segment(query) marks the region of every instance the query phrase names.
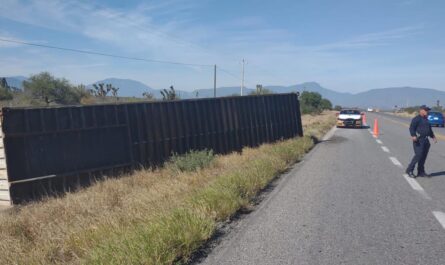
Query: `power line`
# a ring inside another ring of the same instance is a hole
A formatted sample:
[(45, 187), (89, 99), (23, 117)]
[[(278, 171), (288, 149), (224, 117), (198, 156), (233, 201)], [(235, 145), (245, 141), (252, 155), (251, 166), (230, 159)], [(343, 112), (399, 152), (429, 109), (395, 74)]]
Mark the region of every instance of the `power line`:
[[(234, 78), (239, 81), (243, 80), (242, 79), (242, 77), (238, 76), (237, 75), (232, 73), (229, 71), (222, 68), (218, 66), (218, 70)], [(244, 83), (251, 86), (253, 86), (255, 85), (245, 80)]]
[[(186, 41), (175, 36), (159, 30), (155, 27), (149, 24), (145, 24), (144, 26), (141, 26), (128, 17), (118, 12), (114, 12), (113, 15), (107, 18), (108, 19), (114, 20), (120, 23), (124, 22), (126, 23), (130, 23), (131, 26), (140, 31), (146, 33), (152, 33), (157, 35), (163, 37), (170, 39), (177, 42), (179, 44), (183, 45), (187, 45), (204, 50), (204, 47), (191, 42)], [(75, 6), (75, 7), (80, 8), (86, 11), (92, 11), (111, 10), (107, 6), (94, 3), (90, 3), (94, 8), (88, 8), (81, 4), (80, 5), (76, 2), (69, 3)], [(151, 29), (151, 31), (147, 31), (147, 27)]]
[[(158, 60), (145, 58), (133, 57), (119, 55), (99, 52), (83, 50), (56, 46), (40, 44), (22, 41), (0, 38), (0, 42), (4, 42), (13, 43), (43, 48), (79, 53), (93, 55), (97, 55), (101, 56), (114, 58), (131, 60), (147, 62), (154, 63), (158, 63), (178, 65), (188, 66), (209, 67), (213, 67), (216, 65), (202, 64), (198, 64), (178, 62), (170, 61)], [(231, 72), (220, 67), (218, 67), (218, 70), (238, 80), (242, 80), (242, 78), (232, 73)], [(249, 83), (250, 82), (244, 82)]]
[(85, 54), (96, 55), (115, 58), (140, 61), (155, 63), (159, 63), (179, 65), (190, 66), (208, 67), (212, 67), (215, 65), (199, 64), (188, 63), (169, 61), (159, 60), (143, 58), (123, 56), (119, 55), (90, 51), (62, 47), (40, 44), (33, 43), (27, 42), (0, 38), (0, 41), (25, 45), (44, 48), (60, 50)]
[[(144, 26), (140, 26), (138, 23), (126, 16), (120, 12), (114, 12), (112, 16), (111, 16), (106, 19), (113, 20), (120, 23), (124, 22), (128, 23), (133, 27), (141, 32), (148, 33), (152, 33), (159, 36), (167, 38), (176, 42), (181, 45), (188, 45), (205, 51), (209, 51), (209, 49), (195, 43), (184, 40), (174, 35), (159, 30), (152, 25), (148, 24), (144, 24)], [(114, 10), (104, 5), (96, 3), (91, 3), (87, 1), (92, 8), (85, 6), (85, 1), (69, 1), (70, 5), (82, 9), (86, 11), (91, 11)], [(238, 79), (242, 79), (237, 77), (232, 74), (228, 74)], [(214, 65), (203, 65), (202, 66), (211, 67)], [(147, 31), (147, 28), (152, 29), (149, 31)]]
[(240, 80), (242, 79), (238, 76), (218, 66), (218, 70), (219, 70), (224, 73), (238, 80)]

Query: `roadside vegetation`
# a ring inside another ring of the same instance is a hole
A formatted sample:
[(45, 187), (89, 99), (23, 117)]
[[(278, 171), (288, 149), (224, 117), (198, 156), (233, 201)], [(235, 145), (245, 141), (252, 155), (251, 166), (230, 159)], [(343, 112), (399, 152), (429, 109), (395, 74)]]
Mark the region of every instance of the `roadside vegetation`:
[[(119, 92), (120, 88), (115, 87), (111, 84), (100, 83), (94, 84), (89, 88), (83, 85), (74, 85), (64, 78), (58, 78), (47, 72), (43, 72), (38, 74), (33, 75), (23, 82), (23, 89), (10, 86), (5, 78), (0, 78), (0, 107), (27, 107), (32, 106), (36, 107), (66, 105), (84, 105), (123, 102), (155, 101), (157, 99), (149, 92), (144, 92), (138, 97), (120, 97)], [(162, 100), (178, 100), (180, 98), (172, 85), (170, 88), (161, 90)]]
[(180, 155), (174, 154), (170, 159), (164, 166), (174, 172), (190, 172), (207, 167), (213, 162), (215, 156), (212, 150), (208, 150), (194, 151), (192, 150), (184, 155)]
[(272, 180), (286, 170), (314, 146), (313, 137), (320, 137), (335, 123), (335, 115), (331, 112), (320, 115), (304, 115), (303, 120), (306, 136), (268, 144), (264, 144), (257, 148), (244, 148), (242, 153), (234, 153), (227, 155), (214, 155), (211, 151), (191, 152), (183, 156), (174, 156), (163, 168), (152, 170), (141, 170), (118, 179), (110, 179), (98, 182), (89, 188), (57, 198), (49, 198), (43, 201), (17, 207), (5, 212), (0, 213), (0, 264), (170, 264), (186, 262), (192, 253), (213, 235), (219, 222), (230, 219), (238, 210), (249, 207), (251, 200)]
[[(124, 102), (130, 102), (155, 101), (160, 100), (164, 101), (179, 100), (180, 96), (172, 85), (167, 89), (162, 89), (160, 93), (162, 97), (158, 99), (149, 91), (144, 92), (138, 97), (122, 97), (119, 95), (120, 87), (115, 87), (111, 84), (100, 83), (94, 84), (88, 88), (84, 85), (73, 85), (67, 79), (55, 77), (50, 72), (43, 72), (30, 76), (27, 80), (23, 81), (23, 89), (21, 89), (9, 86), (5, 78), (0, 78), (0, 107), (27, 107), (31, 106), (35, 107), (69, 105), (85, 105)], [(327, 99), (323, 98), (319, 93), (315, 92), (303, 91), (300, 96), (300, 103), (302, 114), (319, 114), (324, 111), (333, 109), (332, 103)], [(272, 90), (266, 88), (261, 85), (257, 85), (256, 90), (252, 91), (249, 95), (258, 95), (275, 94)], [(341, 106), (335, 106), (335, 109), (341, 109)], [(234, 94), (230, 96), (239, 96), (239, 94)], [(195, 96), (198, 97), (198, 91)]]
[[(417, 114), (418, 116), (418, 111), (420, 106), (412, 106), (410, 107), (405, 107), (393, 112), (393, 114), (397, 116), (411, 118), (416, 116)], [(441, 106), (433, 106), (435, 107), (431, 107), (431, 111), (438, 112), (442, 112), (445, 116), (445, 109)]]
[(300, 100), (301, 110), (303, 114), (319, 114), (326, 110), (332, 110), (333, 108), (332, 104), (329, 100), (322, 97), (320, 93), (314, 92), (303, 91), (300, 96), (299, 98)]
[(266, 88), (261, 85), (257, 85), (255, 90), (249, 93), (249, 95), (261, 95), (274, 94), (272, 90)]
[(399, 112), (389, 112), (389, 113), (394, 115), (396, 116), (408, 118), (412, 118), (416, 116), (417, 114), (417, 112), (413, 112), (409, 113), (411, 112), (397, 111)]

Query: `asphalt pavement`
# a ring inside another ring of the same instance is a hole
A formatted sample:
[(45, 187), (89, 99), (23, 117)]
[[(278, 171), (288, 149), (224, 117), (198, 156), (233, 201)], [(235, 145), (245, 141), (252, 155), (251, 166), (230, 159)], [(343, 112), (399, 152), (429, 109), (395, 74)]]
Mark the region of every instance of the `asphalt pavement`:
[(413, 154), (408, 129), (409, 120), (389, 115), (372, 113), (367, 115), (368, 124), (373, 124), (374, 119), (378, 119), (381, 134), (376, 140), (368, 129), (336, 129), (330, 139), (319, 144), (298, 164), (287, 174), (280, 179), (278, 185), (259, 206), (256, 210), (235, 225), (201, 264), (371, 264), (445, 264), (445, 129), (435, 129), (440, 139), (438, 144), (433, 144), (425, 168), (434, 177), (411, 179), (404, 176), (404, 171)]

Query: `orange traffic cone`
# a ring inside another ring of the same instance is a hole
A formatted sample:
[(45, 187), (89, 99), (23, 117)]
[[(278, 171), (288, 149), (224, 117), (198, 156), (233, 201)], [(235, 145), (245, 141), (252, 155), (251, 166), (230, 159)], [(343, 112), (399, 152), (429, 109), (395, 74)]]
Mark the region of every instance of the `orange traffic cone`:
[(367, 124), (366, 118), (366, 114), (363, 114), (362, 122), (365, 127)]
[(378, 119), (374, 119), (374, 123), (373, 134), (374, 137), (378, 137), (379, 133), (378, 123)]

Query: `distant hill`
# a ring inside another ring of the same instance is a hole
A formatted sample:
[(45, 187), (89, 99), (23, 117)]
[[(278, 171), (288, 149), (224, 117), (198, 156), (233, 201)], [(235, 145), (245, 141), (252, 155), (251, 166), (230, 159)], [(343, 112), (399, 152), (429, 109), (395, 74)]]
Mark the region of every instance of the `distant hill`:
[(23, 89), (23, 81), (27, 80), (27, 78), (23, 76), (13, 76), (9, 77), (5, 77), (5, 78), (7, 82), (10, 87), (14, 87), (19, 89)]
[[(385, 109), (392, 109), (395, 105), (399, 106), (416, 105), (426, 104), (431, 106), (436, 105), (437, 100), (440, 100), (441, 104), (445, 105), (445, 91), (425, 88), (405, 87), (395, 87), (374, 89), (354, 94), (334, 91), (326, 88), (315, 82), (307, 82), (305, 83), (288, 86), (282, 86), (270, 85), (264, 87), (276, 93), (284, 93), (308, 91), (316, 92), (320, 93), (323, 97), (328, 99), (335, 105), (339, 105), (349, 107), (363, 107), (361, 108), (371, 107)], [(150, 92), (157, 98), (161, 98), (160, 90), (151, 87), (141, 82), (130, 79), (109, 78), (95, 82), (95, 84), (100, 83), (110, 84), (120, 88), (119, 95), (125, 97), (142, 97), (142, 93), (146, 92)], [(213, 97), (213, 87), (206, 89), (198, 89), (194, 91), (187, 91), (177, 90), (178, 95), (183, 99), (199, 97), (200, 98)], [(240, 94), (240, 86), (235, 87), (217, 87), (217, 96), (221, 97)], [(5, 77), (9, 85), (22, 89), (23, 87), (22, 82), (28, 78), (22, 76)], [(255, 90), (252, 88), (245, 88), (243, 93), (247, 95)], [(86, 87), (92, 88), (92, 84)]]
[(354, 95), (350, 93), (339, 92), (322, 87), (321, 85), (315, 82), (305, 82), (305, 83), (288, 86), (264, 86), (276, 93), (282, 93), (301, 92), (305, 91), (316, 92), (320, 93), (323, 97), (329, 99), (334, 104), (344, 105), (348, 105), (348, 103)]
[(350, 107), (358, 107), (365, 108), (369, 107), (385, 109), (393, 109), (396, 105), (400, 107), (426, 104), (434, 107), (439, 99), (441, 105), (445, 105), (445, 91), (425, 88), (405, 87), (398, 87), (374, 89), (354, 94), (338, 92), (325, 88), (314, 82), (311, 82), (287, 87), (273, 86), (265, 86), (276, 93), (285, 93), (305, 90), (320, 93), (325, 98), (329, 99), (334, 105), (338, 105)]
[[(308, 82), (289, 86), (273, 86), (275, 85), (267, 86), (263, 86), (275, 93), (286, 93), (308, 91), (317, 92), (321, 94), (327, 98), (343, 98), (352, 96), (352, 94), (338, 92), (321, 87), (318, 83), (314, 82)], [(239, 86), (235, 87), (223, 87), (217, 88), (217, 96), (227, 96), (235, 94), (240, 94), (240, 87)], [(201, 89), (197, 90), (194, 90), (199, 92), (199, 97), (213, 97), (213, 89)], [(244, 94), (248, 94), (256, 90), (248, 87), (244, 89)]]
[[(289, 86), (279, 86), (273, 85), (263, 86), (275, 93), (287, 93), (307, 91), (320, 93), (324, 98), (327, 98), (333, 102), (333, 104), (348, 105), (351, 101), (354, 95), (350, 93), (346, 93), (338, 92), (323, 87), (319, 84), (315, 82), (308, 82)], [(221, 88), (217, 88), (217, 96), (228, 96), (234, 94), (240, 94), (240, 87), (223, 87)], [(196, 91), (199, 91), (199, 97), (213, 97), (213, 89), (202, 89)], [(255, 89), (247, 88), (244, 91), (247, 95)]]
[[(363, 108), (370, 107), (386, 109), (391, 109), (395, 106), (418, 105), (422, 104), (435, 105), (438, 99), (441, 103), (445, 103), (445, 91), (424, 88), (406, 87), (383, 88), (370, 90), (354, 94), (350, 93), (339, 92), (325, 88), (316, 82), (308, 82), (289, 86), (282, 86), (270, 85), (264, 87), (276, 93), (284, 93), (308, 91), (320, 93), (324, 98), (329, 99), (334, 105), (338, 105), (350, 107), (361, 107)], [(119, 95), (140, 97), (144, 91), (149, 91), (154, 94), (157, 98), (161, 98), (160, 90), (152, 88), (140, 82), (128, 79), (109, 78), (95, 83), (110, 83), (120, 88)], [(198, 89), (193, 92), (177, 90), (178, 95), (183, 99), (199, 97), (200, 98), (213, 97), (213, 87), (206, 89)], [(235, 87), (217, 87), (217, 96), (221, 97), (240, 94), (240, 86)], [(247, 95), (255, 90), (252, 88), (245, 88), (243, 93)]]
[(94, 83), (87, 86), (87, 88), (92, 88), (94, 84), (104, 83), (105, 84), (111, 84), (115, 87), (116, 87), (120, 88), (118, 92), (120, 96), (127, 97), (142, 97), (143, 92), (148, 92), (152, 93), (157, 97), (161, 96), (160, 95), (159, 91), (150, 87), (143, 83), (135, 80), (129, 79), (107, 78), (108, 79), (101, 80)]
[(390, 109), (397, 105), (398, 107), (420, 105), (425, 104), (434, 107), (439, 99), (441, 105), (445, 104), (445, 91), (441, 91), (433, 89), (409, 87), (394, 87), (392, 88), (386, 88), (374, 89), (356, 94), (354, 94), (349, 103), (364, 107), (369, 106)]
[[(238, 86), (236, 87), (217, 87), (216, 92), (217, 97), (224, 97), (234, 95), (240, 95), (240, 87)], [(210, 89), (199, 89), (194, 91), (192, 95), (196, 95), (196, 92), (198, 92), (198, 97), (201, 98), (213, 97), (214, 95), (214, 89), (212, 88)], [(244, 88), (243, 93), (243, 94), (247, 95), (253, 91), (253, 89), (249, 88)]]

